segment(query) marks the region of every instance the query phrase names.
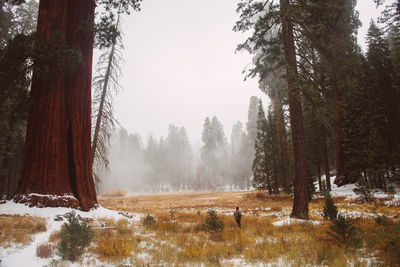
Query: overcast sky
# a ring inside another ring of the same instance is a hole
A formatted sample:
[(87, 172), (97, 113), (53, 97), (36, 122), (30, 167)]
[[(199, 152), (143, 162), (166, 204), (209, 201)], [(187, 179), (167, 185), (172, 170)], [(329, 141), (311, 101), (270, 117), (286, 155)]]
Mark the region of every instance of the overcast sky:
[[(172, 124), (186, 127), (191, 143), (201, 145), (201, 135), (204, 119), (215, 115), (222, 122), (226, 136), (229, 141), (232, 125), (239, 120), (246, 123), (249, 98), (253, 95), (262, 97), (265, 103), (269, 99), (258, 89), (257, 80), (244, 80), (243, 70), (251, 61), (251, 56), (246, 53), (235, 53), (236, 45), (245, 39), (244, 35), (231, 31), (238, 16), (235, 12), (237, 0), (143, 0), (141, 13), (136, 12), (124, 18), (123, 31), (125, 35), (123, 41), (125, 47), (121, 83), (124, 88), (115, 99), (115, 115), (120, 124), (131, 133), (139, 133), (145, 139), (150, 134), (158, 137), (167, 135), (168, 124)], [(378, 13), (372, 0), (358, 0), (358, 8), (363, 27), (358, 31), (362, 42), (371, 18), (375, 19)]]

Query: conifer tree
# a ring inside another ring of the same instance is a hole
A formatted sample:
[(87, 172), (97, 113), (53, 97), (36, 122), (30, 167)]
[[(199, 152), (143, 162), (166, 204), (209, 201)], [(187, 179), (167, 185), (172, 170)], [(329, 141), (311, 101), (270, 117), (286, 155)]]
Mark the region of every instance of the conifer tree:
[(282, 174), (282, 166), (280, 157), (278, 140), (276, 124), (275, 117), (273, 114), (273, 108), (271, 105), (268, 111), (267, 119), (266, 146), (266, 150), (265, 148), (268, 171), (269, 172), (273, 191), (274, 194), (279, 194), (280, 189), (279, 189), (281, 185), (283, 185), (282, 181), (284, 178)]
[[(246, 31), (250, 29), (255, 30), (252, 36), (247, 39), (244, 43), (238, 46), (238, 50), (246, 50), (257, 55), (255, 67), (250, 73), (251, 76), (259, 75), (261, 81), (267, 71), (276, 70), (282, 66), (285, 70), (285, 80), (287, 87), (287, 91), (293, 147), (294, 163), (294, 200), (293, 204), (292, 217), (307, 219), (308, 215), (309, 190), (308, 186), (304, 134), (303, 117), (300, 99), (301, 94), (297, 64), (294, 30), (296, 16), (295, 11), (299, 10), (295, 4), (286, 0), (280, 0), (278, 5), (273, 1), (243, 1), (239, 2), (237, 12), (240, 13), (240, 19), (234, 28), (235, 31)], [(253, 18), (258, 15), (258, 19)]]
[(90, 244), (94, 237), (94, 233), (90, 226), (85, 222), (80, 220), (80, 216), (76, 216), (75, 212), (73, 211), (67, 214), (67, 223), (64, 223), (63, 227), (60, 233), (60, 241), (57, 247), (57, 254), (61, 256), (64, 260), (68, 260), (73, 262), (77, 260), (83, 253), (85, 248)]
[(336, 220), (338, 215), (338, 211), (336, 206), (329, 192), (325, 194), (325, 204), (324, 204), (322, 216), (326, 219), (332, 221)]
[(269, 154), (267, 150), (268, 143), (268, 133), (267, 135), (268, 127), (267, 122), (263, 108), (261, 100), (259, 100), (258, 109), (257, 132), (255, 143), (255, 153), (254, 160), (252, 165), (253, 177), (253, 186), (260, 189), (268, 190), (269, 194), (273, 194), (273, 190), (271, 180), (270, 167), (268, 166), (268, 162), (267, 155)]
[(390, 179), (394, 176), (396, 167), (398, 163), (399, 139), (399, 131), (397, 126), (399, 123), (399, 106), (400, 100), (398, 92), (395, 88), (393, 80), (394, 74), (388, 45), (382, 31), (372, 22), (367, 36), (368, 46), (366, 57), (362, 62), (362, 67), (359, 77), (360, 81), (357, 90), (353, 90), (349, 92), (349, 103), (346, 109), (346, 117), (345, 124), (348, 136), (345, 141), (345, 150), (349, 158), (346, 164), (350, 178), (354, 181), (362, 181), (359, 185), (359, 189), (362, 190), (363, 184), (366, 183), (373, 188), (380, 188), (387, 191), (387, 185)]

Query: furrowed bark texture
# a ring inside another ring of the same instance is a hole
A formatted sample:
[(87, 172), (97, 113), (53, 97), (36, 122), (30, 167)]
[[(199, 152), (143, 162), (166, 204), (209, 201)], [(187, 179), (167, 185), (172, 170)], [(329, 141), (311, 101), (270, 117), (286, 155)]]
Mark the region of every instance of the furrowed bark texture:
[(280, 0), (283, 36), (283, 41), (285, 54), (287, 79), (290, 119), (293, 143), (294, 161), (294, 199), (291, 217), (302, 219), (308, 219), (309, 188), (308, 184), (307, 173), (304, 131), (302, 109), (300, 101), (300, 91), (297, 82), (298, 71), (297, 69), (293, 30), (293, 26), (288, 16), (289, 0)]
[[(97, 204), (95, 188), (92, 174), (91, 153), (91, 80), (93, 42), (89, 24), (93, 22), (95, 5), (94, 0), (41, 0), (39, 8), (38, 29), (44, 40), (48, 40), (53, 33), (60, 32), (65, 36), (67, 46), (81, 50), (83, 63), (74, 73), (62, 75), (53, 74), (47, 81), (39, 79), (34, 73), (31, 95), (32, 103), (29, 114), (25, 149), (22, 168), (15, 200), (41, 206), (68, 206), (79, 207), (83, 210), (88, 210)], [(30, 193), (56, 195), (61, 196), (65, 194), (74, 196), (77, 200), (70, 198), (66, 201), (59, 198), (52, 200), (35, 197), (34, 201), (28, 197)]]

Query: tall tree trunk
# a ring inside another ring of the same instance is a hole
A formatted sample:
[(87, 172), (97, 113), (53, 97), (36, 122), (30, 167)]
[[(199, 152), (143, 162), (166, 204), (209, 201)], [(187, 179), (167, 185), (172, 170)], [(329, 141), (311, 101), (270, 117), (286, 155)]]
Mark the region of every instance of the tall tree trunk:
[(317, 169), (318, 182), (319, 188), (319, 192), (322, 192), (323, 190), (322, 182), (321, 177), (321, 167), (319, 163)]
[[(25, 148), (22, 168), (15, 200), (21, 202), (26, 202), (32, 205), (78, 207), (86, 211), (96, 206), (97, 202), (95, 188), (92, 173), (91, 150), (91, 80), (93, 41), (91, 28), (93, 24), (95, 4), (94, 0), (41, 0), (39, 7), (38, 30), (44, 40), (48, 40), (54, 32), (61, 32), (65, 37), (66, 44), (70, 47), (77, 48), (81, 51), (83, 63), (73, 74), (66, 74), (62, 75), (54, 73), (48, 80), (42, 80), (34, 73), (31, 95), (32, 103), (29, 114)], [(61, 197), (50, 198), (45, 196), (49, 194)], [(65, 193), (68, 197), (62, 197)]]
[(112, 47), (109, 57), (108, 62), (106, 73), (103, 86), (101, 98), (99, 106), (99, 110), (97, 115), (95, 129), (92, 143), (91, 147), (92, 159), (92, 165), (93, 165), (95, 157), (95, 155), (97, 147), (98, 139), (100, 128), (101, 123), (103, 116), (103, 111), (105, 100), (106, 95), (108, 88), (108, 86), (110, 75), (112, 61), (115, 48), (115, 42), (114, 40)]
[[(107, 123), (107, 119), (104, 116), (104, 107), (106, 103), (106, 97), (107, 93), (110, 89), (109, 90), (109, 85), (111, 77), (112, 68), (115, 63), (115, 56), (117, 41), (117, 37), (114, 37), (109, 55), (108, 54), (107, 66), (102, 85), (100, 101), (96, 118), (96, 122), (94, 131), (93, 138), (91, 145), (92, 159), (92, 166), (97, 155), (101, 155), (101, 151), (99, 151), (99, 137), (102, 123)], [(120, 11), (121, 5), (120, 5), (118, 13), (117, 21), (115, 25), (117, 29), (119, 29), (120, 19)], [(108, 168), (108, 163), (104, 163), (105, 167)], [(109, 120), (113, 121), (113, 118), (109, 118)], [(105, 143), (110, 140), (106, 140)], [(104, 155), (105, 157), (108, 155)], [(104, 153), (107, 154), (107, 152)]]
[(274, 110), (275, 121), (275, 125), (277, 133), (278, 143), (280, 158), (280, 170), (282, 175), (282, 179), (281, 183), (283, 188), (285, 192), (288, 192), (290, 188), (290, 174), (289, 170), (290, 166), (289, 151), (289, 146), (288, 141), (286, 135), (286, 130), (284, 122), (284, 118), (283, 114), (281, 98), (276, 94), (271, 100), (273, 104)]
[[(335, 124), (334, 127), (335, 135), (336, 157), (336, 172), (337, 182), (341, 179), (345, 179), (344, 168), (343, 163), (344, 165), (344, 154), (342, 146), (343, 146), (342, 137), (343, 137), (342, 128), (341, 123), (342, 125), (342, 111), (340, 105), (342, 103), (343, 99), (343, 93), (342, 93), (340, 88), (336, 88), (336, 99), (337, 103), (338, 103), (335, 111), (334, 120)], [(341, 186), (341, 183), (337, 184)]]
[(304, 130), (302, 109), (300, 101), (300, 91), (298, 83), (298, 74), (295, 49), (293, 31), (293, 26), (290, 20), (288, 9), (289, 7), (289, 0), (280, 0), (281, 16), (282, 21), (283, 39), (284, 50), (285, 54), (288, 92), (290, 118), (293, 142), (294, 162), (294, 199), (291, 217), (302, 219), (308, 219), (309, 189), (307, 173)]
[(322, 139), (323, 145), (323, 154), (324, 160), (323, 158), (324, 164), (324, 168), (326, 179), (327, 191), (331, 191), (330, 171), (329, 162), (328, 148), (327, 139), (327, 132), (324, 126), (321, 126), (321, 131), (323, 135), (323, 141)]

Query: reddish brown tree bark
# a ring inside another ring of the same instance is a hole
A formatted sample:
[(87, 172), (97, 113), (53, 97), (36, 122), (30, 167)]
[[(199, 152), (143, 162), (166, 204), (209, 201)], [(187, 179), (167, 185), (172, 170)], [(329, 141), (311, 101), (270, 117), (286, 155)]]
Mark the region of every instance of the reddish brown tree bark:
[[(73, 74), (56, 74), (54, 70), (49, 70), (54, 74), (44, 81), (34, 73), (31, 95), (32, 103), (29, 114), (25, 149), (22, 168), (15, 200), (41, 206), (58, 206), (79, 207), (83, 210), (88, 210), (97, 204), (95, 188), (92, 173), (91, 152), (91, 80), (93, 41), (91, 26), (93, 22), (95, 5), (94, 0), (41, 0), (39, 7), (38, 30), (44, 40), (48, 40), (55, 32), (63, 33), (67, 45), (72, 48), (77, 48), (81, 51), (83, 63)], [(60, 196), (67, 195), (75, 197), (60, 197), (50, 198), (42, 195), (53, 195)]]
[(289, 107), (290, 119), (293, 143), (294, 161), (294, 196), (293, 207), (291, 217), (302, 219), (308, 219), (309, 188), (308, 184), (305, 147), (304, 129), (303, 122), (303, 115), (300, 100), (300, 89), (297, 82), (298, 78), (298, 74), (292, 23), (291, 23), (288, 10), (289, 6), (289, 0), (280, 0), (281, 13), (284, 51), (286, 63), (286, 67)]

